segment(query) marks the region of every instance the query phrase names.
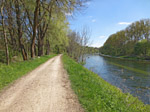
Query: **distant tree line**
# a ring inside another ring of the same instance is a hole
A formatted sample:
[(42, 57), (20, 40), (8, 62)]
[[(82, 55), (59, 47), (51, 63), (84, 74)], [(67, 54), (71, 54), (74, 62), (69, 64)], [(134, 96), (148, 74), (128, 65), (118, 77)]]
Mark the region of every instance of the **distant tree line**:
[(123, 30), (111, 35), (104, 44), (104, 46), (100, 48), (100, 53), (108, 55), (117, 56), (133, 56), (142, 57), (148, 59), (150, 59), (149, 56), (150, 58), (150, 19), (142, 19), (144, 20), (137, 21), (128, 26), (125, 30)]
[[(84, 8), (85, 6), (87, 1), (90, 1), (88, 0), (1, 0), (0, 3), (0, 62), (6, 62), (7, 64), (17, 55), (17, 59), (21, 54), (23, 60), (27, 60), (30, 58), (35, 58), (35, 56), (41, 56), (46, 54), (47, 55), (51, 52), (58, 53), (67, 52), (67, 50), (70, 55), (70, 49), (74, 49), (75, 48), (70, 48), (68, 47), (71, 43), (72, 38), (69, 36), (74, 34), (72, 33), (68, 35), (69, 29), (69, 23), (67, 18), (68, 18), (67, 14), (71, 14), (78, 10), (81, 10), (83, 6)], [(77, 46), (79, 45), (83, 46), (86, 45), (86, 41), (82, 39), (82, 44), (79, 44), (75, 39)], [(83, 32), (82, 37), (83, 39), (86, 35), (86, 32)], [(84, 46), (81, 51), (79, 52), (84, 52)], [(77, 56), (78, 54), (73, 53)], [(72, 44), (73, 46), (75, 43)]]
[(87, 54), (92, 54), (99, 53), (99, 48), (97, 47), (92, 47), (86, 46), (86, 48), (85, 49)]

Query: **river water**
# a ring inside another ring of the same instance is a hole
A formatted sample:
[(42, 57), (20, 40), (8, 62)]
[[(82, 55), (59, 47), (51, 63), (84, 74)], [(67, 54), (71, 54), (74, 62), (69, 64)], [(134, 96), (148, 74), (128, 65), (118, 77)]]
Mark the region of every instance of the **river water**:
[[(144, 62), (132, 61), (119, 59), (104, 57), (97, 55), (99, 54), (96, 54), (92, 55), (86, 55), (85, 58), (86, 59), (86, 63), (84, 66), (88, 69), (96, 73), (102, 78), (111, 84), (118, 87), (119, 88), (124, 92), (126, 93), (126, 92), (130, 93), (134, 96), (138, 97), (141, 100), (146, 104), (150, 104), (150, 63)], [(132, 69), (127, 69), (130, 68)], [(143, 73), (144, 71), (144, 75)], [(122, 66), (119, 66), (120, 65)], [(133, 69), (135, 70), (132, 70)], [(139, 72), (140, 71), (142, 72)]]

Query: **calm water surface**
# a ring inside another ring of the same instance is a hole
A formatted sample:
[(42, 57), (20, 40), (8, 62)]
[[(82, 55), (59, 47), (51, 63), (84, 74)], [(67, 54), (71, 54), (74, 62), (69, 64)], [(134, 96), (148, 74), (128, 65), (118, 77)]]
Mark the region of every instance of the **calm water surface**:
[[(86, 55), (86, 63), (84, 66), (90, 70), (96, 73), (105, 80), (113, 85), (117, 86), (118, 88), (122, 89), (123, 92), (128, 92), (132, 94), (132, 95), (137, 97), (141, 100), (146, 104), (150, 104), (150, 63), (138, 62), (134, 61), (120, 60), (122, 59), (109, 58), (100, 56), (97, 54), (95, 55)], [(121, 68), (121, 67), (116, 66), (110, 63), (114, 63), (129, 67), (143, 71), (149, 72), (148, 73), (147, 75)]]

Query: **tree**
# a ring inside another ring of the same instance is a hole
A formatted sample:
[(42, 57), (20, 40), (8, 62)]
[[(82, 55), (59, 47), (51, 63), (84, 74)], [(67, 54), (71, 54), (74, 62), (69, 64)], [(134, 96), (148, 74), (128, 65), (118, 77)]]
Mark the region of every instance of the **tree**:
[(21, 16), (21, 10), (19, 6), (20, 4), (19, 5), (19, 0), (16, 0), (15, 3), (16, 19), (17, 27), (18, 32), (16, 33), (18, 33), (18, 37), (19, 45), (20, 46), (23, 58), (23, 60), (27, 60), (27, 54), (24, 46), (22, 42), (22, 37), (23, 33), (22, 26), (21, 22), (22, 24), (21, 19), (22, 21)]
[(110, 36), (109, 37), (106, 41), (103, 47), (101, 48), (100, 49), (101, 53), (109, 55), (120, 56), (125, 56), (123, 55), (131, 56), (136, 55), (138, 56), (143, 55), (143, 57), (147, 57), (149, 53), (149, 41), (148, 43), (150, 36), (150, 21), (149, 19), (145, 19), (143, 20), (137, 21), (128, 26), (125, 30), (120, 31)]
[(88, 46), (90, 38), (90, 29), (89, 31), (88, 27), (84, 27), (81, 31), (82, 32), (70, 32), (68, 36), (69, 42), (68, 48), (67, 50), (69, 55), (75, 59), (75, 60), (84, 62), (84, 56), (87, 52), (86, 51), (86, 47)]
[[(44, 1), (36, 0), (35, 8), (33, 16), (34, 20), (33, 18), (33, 25), (31, 21), (31, 15), (30, 17), (29, 10), (26, 8), (24, 9), (26, 9), (26, 13), (27, 13), (30, 24), (32, 24), (32, 28), (33, 32), (31, 44), (31, 57), (34, 58), (35, 56), (35, 52), (34, 50), (36, 37), (38, 29), (38, 25), (40, 24), (44, 17), (47, 11), (48, 12), (50, 16), (52, 12), (51, 10), (53, 7), (53, 10), (57, 11), (55, 12), (56, 14), (60, 12), (65, 13), (63, 14), (70, 12), (68, 13), (72, 13), (75, 10), (79, 10), (87, 0), (77, 0), (73, 1), (67, 0), (61, 1), (63, 0), (58, 0)], [(41, 5), (44, 5), (42, 4), (47, 4), (47, 7), (42, 7), (46, 9), (41, 18), (39, 22), (38, 19), (38, 12), (40, 9)], [(43, 41), (43, 39), (39, 38), (39, 44), (42, 43), (41, 41)], [(25, 4), (24, 2), (24, 7), (26, 7), (25, 5)], [(39, 54), (41, 54), (40, 52)]]
[(7, 40), (6, 27), (4, 20), (4, 0), (3, 0), (1, 4), (1, 12), (2, 26), (3, 34), (4, 38), (5, 48), (6, 60), (8, 66), (9, 64), (9, 57), (8, 44)]
[[(68, 24), (69, 26), (68, 20), (66, 13), (73, 13), (78, 10), (79, 11), (85, 4), (85, 3), (90, 0), (6, 0), (2, 0), (0, 3), (4, 7), (1, 7), (1, 18), (5, 18), (4, 19), (0, 24), (0, 28), (3, 29), (1, 33), (3, 34), (4, 38), (5, 47), (7, 52), (6, 57), (10, 58), (15, 57), (21, 54), (22, 54), (23, 60), (27, 60), (29, 58), (29, 54), (33, 59), (36, 55), (40, 56), (51, 53), (49, 51), (59, 53), (66, 52), (67, 47), (68, 43), (68, 39), (67, 34), (69, 29)], [(1, 45), (2, 47), (4, 50), (4, 45)], [(9, 48), (9, 53), (8, 50), (8, 46)], [(0, 39), (2, 38), (1, 36)]]
[(134, 50), (135, 54), (141, 56), (139, 55), (144, 55), (142, 56), (147, 57), (148, 52), (150, 48), (150, 43), (145, 39), (139, 42), (135, 45)]
[(81, 47), (81, 51), (80, 49), (81, 53), (80, 55), (81, 57), (81, 61), (84, 62), (84, 58), (85, 52), (86, 54), (85, 48), (89, 43), (90, 38), (90, 34), (91, 32), (88, 27), (83, 27), (83, 28), (80, 34), (81, 40), (80, 38), (80, 43), (79, 43)]

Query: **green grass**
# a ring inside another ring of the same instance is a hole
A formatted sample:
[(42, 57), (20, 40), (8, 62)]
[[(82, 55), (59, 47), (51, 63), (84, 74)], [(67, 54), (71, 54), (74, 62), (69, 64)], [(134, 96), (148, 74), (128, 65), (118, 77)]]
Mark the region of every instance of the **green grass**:
[(53, 54), (51, 55), (43, 56), (39, 58), (36, 58), (33, 60), (24, 61), (20, 62), (12, 63), (8, 66), (4, 64), (0, 64), (0, 90), (15, 80), (26, 74), (37, 67), (41, 64), (45, 62), (49, 59), (57, 55)]
[(150, 108), (150, 105), (146, 105), (135, 97), (132, 96), (132, 95), (125, 93), (127, 94), (124, 93), (116, 87), (112, 85), (105, 81), (96, 74), (88, 70), (81, 65), (77, 63), (66, 55), (64, 55), (62, 59), (63, 59), (65, 69), (66, 69), (69, 75), (69, 79), (71, 80), (71, 85), (73, 90), (74, 90), (78, 97), (79, 101), (85, 110), (85, 111), (90, 112), (149, 112)]
[(116, 63), (110, 62), (107, 63), (123, 68), (131, 71), (132, 71), (143, 74), (148, 75), (150, 74), (150, 73), (142, 70), (137, 69), (130, 67), (122, 65)]
[(143, 62), (150, 63), (150, 60), (149, 62), (150, 59), (148, 61), (147, 59), (143, 57), (131, 56), (114, 56), (102, 54), (100, 55), (106, 57), (110, 58), (114, 58), (124, 60), (136, 61), (140, 62), (138, 61)]

